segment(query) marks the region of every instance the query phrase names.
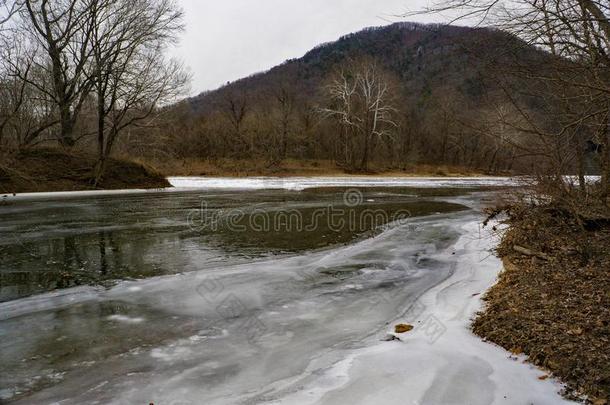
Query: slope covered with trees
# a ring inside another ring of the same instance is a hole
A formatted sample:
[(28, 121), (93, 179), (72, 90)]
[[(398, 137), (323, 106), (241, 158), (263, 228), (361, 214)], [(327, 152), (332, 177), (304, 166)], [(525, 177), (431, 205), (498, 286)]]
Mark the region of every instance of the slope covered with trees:
[[(268, 167), (278, 166), (284, 159), (322, 159), (332, 161), (347, 171), (365, 171), (375, 168), (407, 169), (417, 164), (450, 165), (486, 172), (527, 171), (531, 162), (523, 151), (505, 139), (517, 141), (524, 136), (512, 128), (497, 126), (498, 116), (516, 113), (505, 95), (506, 87), (519, 87), (521, 81), (505, 68), (518, 62), (531, 65), (547, 63), (551, 56), (504, 32), (490, 29), (408, 23), (397, 23), (386, 27), (366, 29), (313, 49), (301, 58), (290, 60), (270, 70), (228, 84), (217, 90), (200, 94), (168, 110), (169, 122), (159, 130), (156, 147), (146, 149), (149, 158), (165, 159), (196, 158), (211, 159), (254, 159), (264, 161)], [(364, 93), (369, 85), (368, 92), (383, 89), (383, 119), (377, 123), (379, 110), (363, 105), (374, 100)], [(523, 100), (532, 114), (543, 114), (535, 99), (523, 95)], [(348, 93), (340, 94), (340, 86)], [(383, 128), (372, 128), (379, 123)], [(352, 91), (348, 102), (345, 97)]]

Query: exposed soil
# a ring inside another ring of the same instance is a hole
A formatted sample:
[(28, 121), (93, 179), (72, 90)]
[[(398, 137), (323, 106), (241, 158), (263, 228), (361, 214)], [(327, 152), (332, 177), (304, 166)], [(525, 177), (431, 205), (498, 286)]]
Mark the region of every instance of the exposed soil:
[(610, 223), (606, 220), (610, 215), (601, 215), (599, 210), (591, 221), (584, 216), (578, 219), (558, 209), (549, 207), (513, 207), (509, 212), (509, 226), (497, 251), (506, 266), (498, 282), (485, 296), (486, 308), (473, 323), (475, 333), (517, 354), (524, 353), (532, 363), (544, 368), (567, 384), (566, 396), (575, 398), (585, 396), (590, 404), (606, 404), (610, 396)]
[(77, 152), (67, 152), (59, 149), (37, 148), (16, 153), (0, 155), (0, 193), (12, 193), (58, 191), (69, 191), (103, 189), (145, 189), (171, 187), (164, 176), (149, 168), (137, 163), (116, 159), (108, 159), (105, 174), (101, 182), (97, 187), (93, 187), (93, 170), (96, 161), (93, 156)]

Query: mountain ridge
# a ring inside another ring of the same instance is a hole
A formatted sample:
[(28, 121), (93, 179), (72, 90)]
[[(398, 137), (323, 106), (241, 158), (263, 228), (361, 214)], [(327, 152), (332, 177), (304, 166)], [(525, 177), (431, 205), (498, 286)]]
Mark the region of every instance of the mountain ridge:
[[(213, 90), (207, 90), (187, 99), (195, 112), (208, 110), (201, 106), (216, 94), (222, 94), (228, 91), (237, 92), (245, 92), (238, 87), (251, 85), (260, 86), (257, 82), (276, 75), (284, 76), (293, 74), (295, 69), (299, 70), (304, 68), (308, 71), (295, 76), (303, 86), (311, 88), (311, 81), (312, 69), (321, 69), (320, 77), (324, 75), (336, 65), (351, 57), (357, 57), (359, 53), (377, 58), (381, 55), (382, 59), (387, 59), (389, 55), (383, 53), (383, 46), (362, 51), (357, 48), (370, 46), (372, 42), (387, 43), (389, 37), (402, 36), (400, 46), (386, 49), (386, 53), (402, 48), (408, 55), (393, 55), (403, 62), (409, 62), (404, 59), (410, 57), (409, 53), (431, 52), (438, 56), (456, 50), (460, 47), (466, 47), (468, 40), (464, 35), (473, 34), (475, 41), (480, 41), (484, 38), (493, 38), (492, 43), (497, 45), (503, 42), (514, 45), (517, 39), (510, 35), (499, 30), (488, 28), (474, 28), (470, 27), (439, 24), (425, 24), (405, 21), (377, 27), (367, 27), (359, 31), (341, 36), (336, 40), (317, 45), (300, 57), (289, 59), (280, 64), (267, 69), (230, 82)], [(401, 66), (390, 66), (391, 70), (400, 71)], [(384, 66), (393, 65), (386, 60)], [(329, 70), (326, 64), (333, 65)], [(475, 47), (483, 45), (475, 43)], [(453, 43), (446, 42), (453, 39)]]

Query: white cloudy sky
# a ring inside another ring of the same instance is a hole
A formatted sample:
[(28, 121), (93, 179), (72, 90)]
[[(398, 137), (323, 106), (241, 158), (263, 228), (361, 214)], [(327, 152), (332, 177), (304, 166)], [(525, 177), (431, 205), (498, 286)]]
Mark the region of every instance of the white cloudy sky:
[[(427, 4), (429, 0), (177, 0), (185, 11), (186, 29), (179, 46), (174, 52), (190, 69), (193, 75), (191, 94), (197, 94), (202, 91), (216, 88), (225, 83), (272, 67), (288, 59), (299, 57), (318, 44), (334, 40), (343, 35), (370, 26), (385, 25), (401, 19), (395, 16), (419, 9)], [(441, 17), (410, 17), (409, 20), (430, 21)]]

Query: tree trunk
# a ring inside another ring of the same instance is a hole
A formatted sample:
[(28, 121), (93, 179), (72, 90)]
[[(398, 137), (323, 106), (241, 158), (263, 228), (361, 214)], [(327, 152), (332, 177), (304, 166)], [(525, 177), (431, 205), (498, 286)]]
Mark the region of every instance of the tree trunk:
[(287, 155), (288, 133), (287, 135), (288, 130), (287, 125), (284, 125), (282, 135), (281, 153), (280, 154), (281, 160), (286, 159)]
[(102, 181), (106, 166), (107, 161), (119, 132), (119, 128), (114, 123), (111, 128), (105, 143), (103, 152), (98, 161), (95, 168), (95, 175), (94, 186), (97, 187), (100, 183)]
[(584, 146), (581, 142), (577, 142), (576, 146), (577, 150), (578, 170), (578, 176), (579, 186), (582, 193), (586, 193), (585, 165), (585, 159)]
[(365, 136), (364, 142), (363, 153), (361, 162), (360, 166), (360, 170), (365, 171), (369, 170), (368, 169), (369, 148), (370, 138), (369, 140), (370, 137), (367, 133)]
[(94, 187), (97, 187), (101, 181), (105, 167), (106, 154), (105, 141), (105, 108), (103, 95), (98, 90), (97, 99), (97, 136), (98, 160), (93, 171), (93, 179)]
[(74, 123), (72, 114), (70, 110), (70, 104), (65, 104), (60, 107), (60, 122), (61, 132), (59, 141), (62, 146), (66, 147), (70, 147), (74, 146), (75, 142), (73, 136)]
[(604, 143), (602, 145), (602, 160), (601, 158), (602, 165), (601, 188), (601, 196), (603, 201), (608, 205), (608, 199), (610, 196), (610, 121), (606, 127)]
[(488, 166), (488, 173), (495, 173), (495, 167), (497, 155), (499, 151), (500, 147), (496, 147), (492, 155), (490, 162)]
[[(98, 113), (97, 132), (98, 160), (102, 160), (104, 153), (104, 131), (105, 133), (104, 107), (103, 103), (98, 101), (98, 108), (97, 115)], [(98, 100), (101, 99), (98, 94)]]
[(594, 17), (596, 21), (604, 32), (605, 36), (606, 43), (610, 42), (610, 22), (607, 17), (601, 9), (591, 0), (579, 0), (581, 6), (590, 12)]
[(51, 61), (54, 91), (57, 101), (60, 117), (60, 124), (61, 132), (59, 141), (62, 146), (67, 147), (71, 147), (75, 144), (73, 137), (74, 118), (71, 109), (70, 97), (67, 93), (67, 86), (63, 76), (64, 72), (62, 64), (61, 53), (57, 46), (56, 42), (51, 38), (50, 33), (51, 28), (46, 25), (47, 35), (47, 39), (49, 46), (49, 54)]
[(447, 129), (445, 128), (444, 127), (443, 132), (441, 145), (440, 162), (438, 163), (445, 163), (445, 159), (447, 147), (448, 139)]
[(104, 172), (106, 167), (106, 158), (105, 156), (101, 156), (97, 162), (94, 168), (94, 180), (93, 185), (97, 188), (103, 179)]

